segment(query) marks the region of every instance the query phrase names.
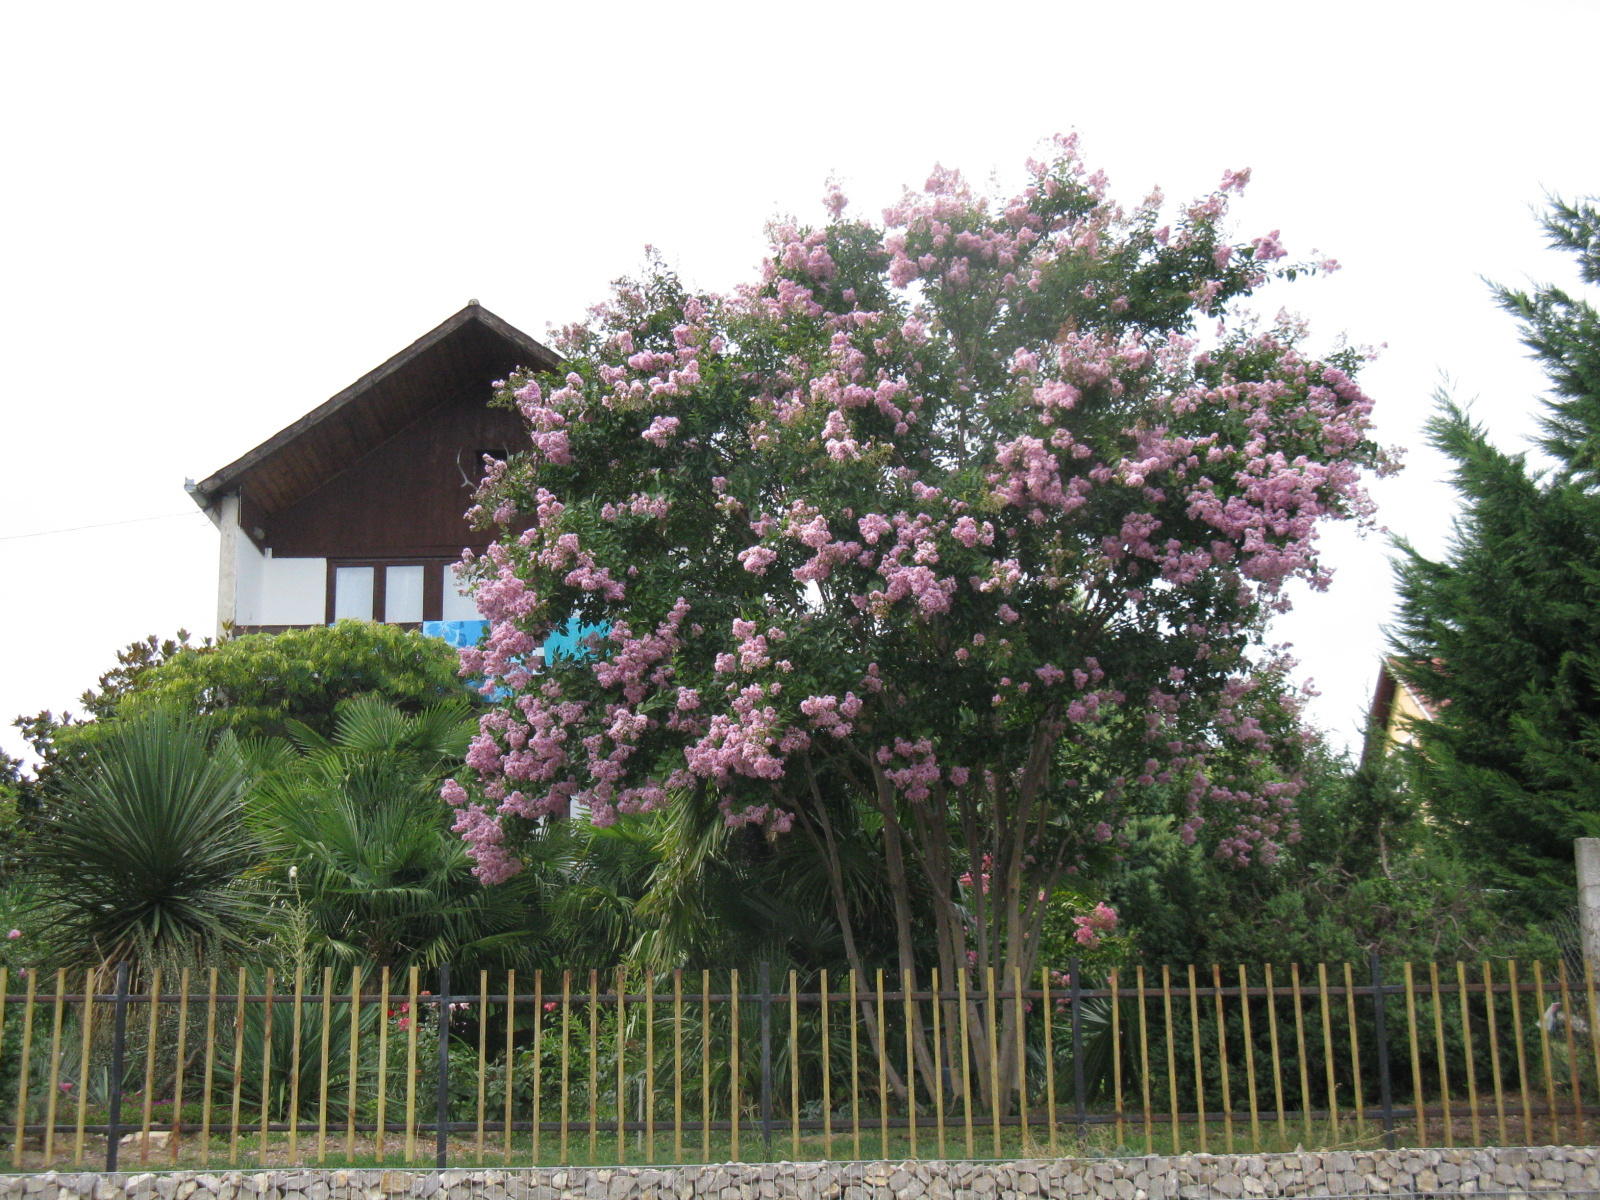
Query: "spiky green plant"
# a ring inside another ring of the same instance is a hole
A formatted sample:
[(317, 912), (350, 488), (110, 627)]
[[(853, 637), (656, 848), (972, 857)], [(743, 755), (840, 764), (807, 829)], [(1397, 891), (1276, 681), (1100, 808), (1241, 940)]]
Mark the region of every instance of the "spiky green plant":
[(115, 722), (103, 741), (67, 781), (64, 799), (41, 824), (30, 857), (30, 869), (55, 917), (44, 936), (50, 959), (64, 967), (127, 961), (147, 965), (216, 960), (251, 945), (266, 913), (244, 876), (254, 846), (241, 818), (246, 772), (236, 744), (229, 737), (212, 746), (203, 730), (184, 717), (159, 709)]

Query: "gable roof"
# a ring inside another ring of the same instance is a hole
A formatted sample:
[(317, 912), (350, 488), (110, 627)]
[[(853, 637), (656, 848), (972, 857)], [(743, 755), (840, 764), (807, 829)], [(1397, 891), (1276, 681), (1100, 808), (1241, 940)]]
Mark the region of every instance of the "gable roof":
[(517, 366), (542, 371), (555, 369), (562, 361), (557, 354), (472, 300), (467, 306), (300, 419), (189, 489), (200, 507), (210, 510), (220, 496), (241, 490), (264, 517), (288, 507), (429, 412), (451, 399), (478, 393), (487, 402), (490, 382), (504, 378)]

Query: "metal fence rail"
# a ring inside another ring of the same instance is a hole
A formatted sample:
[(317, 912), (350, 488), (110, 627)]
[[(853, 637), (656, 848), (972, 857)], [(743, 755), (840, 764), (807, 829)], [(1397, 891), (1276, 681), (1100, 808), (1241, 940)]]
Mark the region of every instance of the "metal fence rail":
[(395, 1161), (508, 1165), (889, 1157), (960, 1157), (1414, 1145), (1587, 1143), (1596, 1108), (1583, 1097), (1587, 1080), (1600, 1097), (1600, 1027), (1593, 979), (1565, 964), (1352, 964), (1132, 969), (1088, 979), (1075, 964), (1025, 980), (966, 970), (951, 981), (910, 972), (743, 978), (735, 971), (508, 973), (453, 993), (450, 974), (365, 969), (292, 973), (240, 968), (132, 978), (131, 970), (0, 974), (0, 1095), (14, 1095), (9, 1134), (12, 1168), (105, 1166), (379, 1164)]

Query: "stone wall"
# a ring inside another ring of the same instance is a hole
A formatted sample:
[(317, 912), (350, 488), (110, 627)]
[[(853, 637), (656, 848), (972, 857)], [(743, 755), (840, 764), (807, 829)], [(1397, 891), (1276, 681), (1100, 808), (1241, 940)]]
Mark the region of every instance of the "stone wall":
[(444, 1200), (1032, 1200), (1036, 1197), (1069, 1197), (1073, 1200), (1255, 1200), (1262, 1197), (1493, 1195), (1526, 1198), (1600, 1195), (1600, 1151), (1589, 1146), (1491, 1149), (1449, 1149), (986, 1162), (820, 1163), (735, 1164), (665, 1168), (648, 1167), (409, 1170), (273, 1170), (258, 1172), (58, 1173), (0, 1176), (0, 1200)]

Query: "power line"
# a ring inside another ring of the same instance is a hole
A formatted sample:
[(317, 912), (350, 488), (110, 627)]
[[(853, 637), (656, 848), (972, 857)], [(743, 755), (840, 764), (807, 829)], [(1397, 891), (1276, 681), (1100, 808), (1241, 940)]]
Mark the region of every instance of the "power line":
[(16, 540), (90, 530), (114, 526), (191, 516), (200, 516), (205, 515), (197, 509), (183, 512), (122, 520), (82, 526), (20, 534), (0, 536), (0, 541)]

